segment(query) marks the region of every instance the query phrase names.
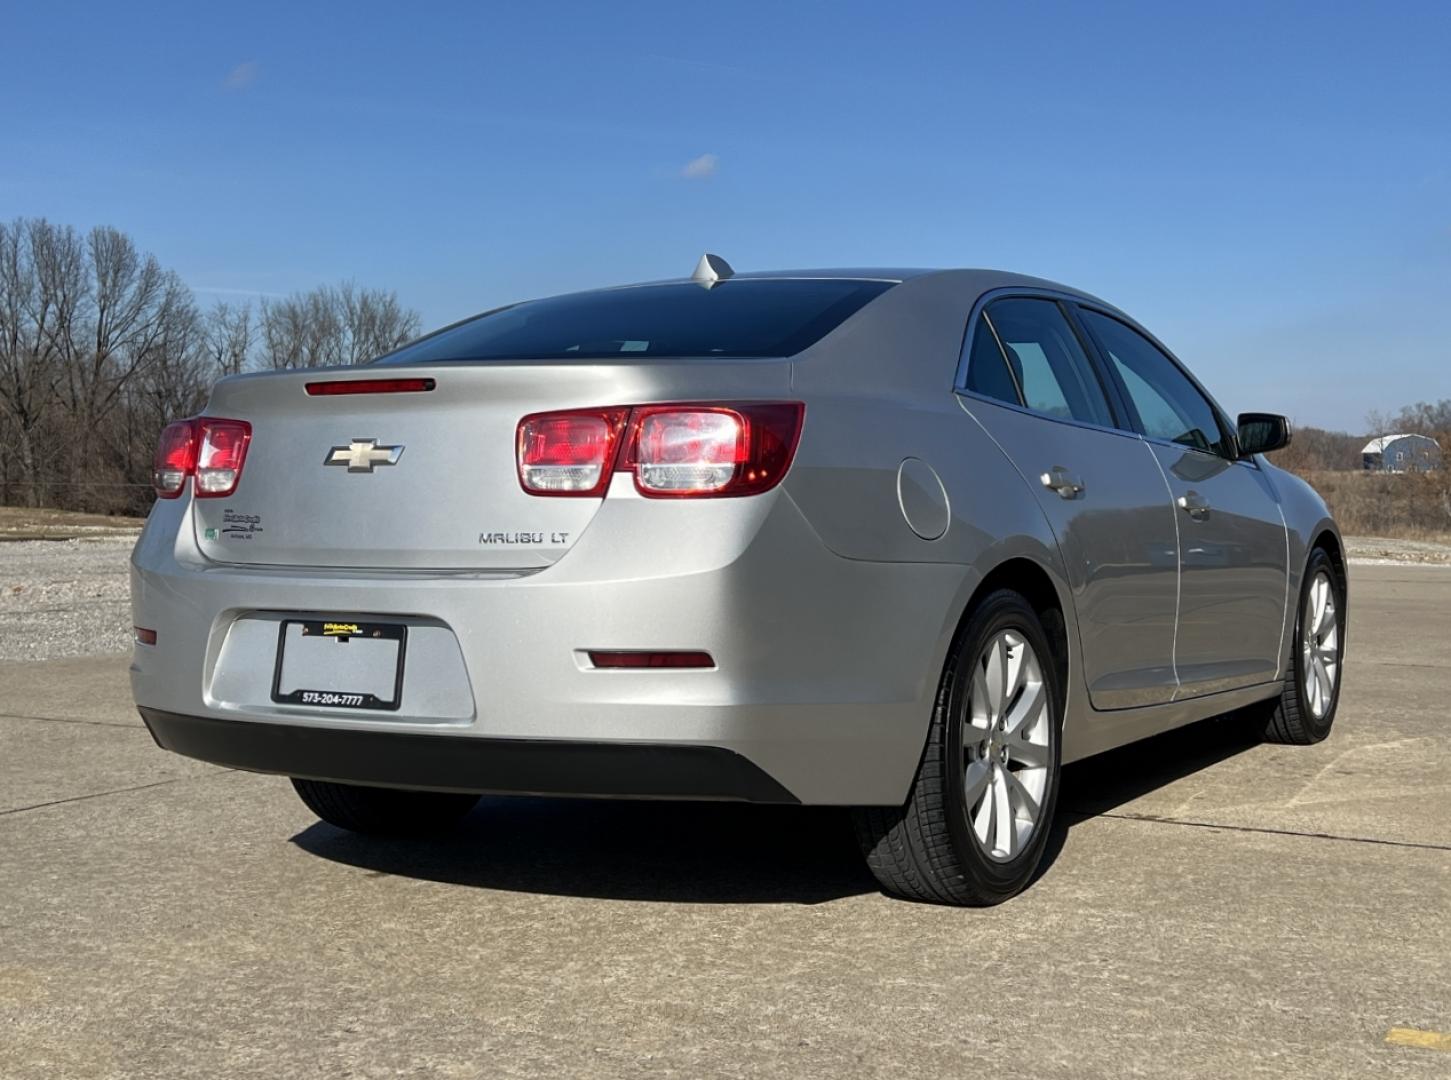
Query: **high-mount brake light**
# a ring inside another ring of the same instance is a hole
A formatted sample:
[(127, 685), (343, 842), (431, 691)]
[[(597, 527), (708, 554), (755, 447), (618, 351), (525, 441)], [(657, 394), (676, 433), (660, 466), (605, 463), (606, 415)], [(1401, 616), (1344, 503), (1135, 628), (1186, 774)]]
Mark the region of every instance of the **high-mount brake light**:
[(208, 417), (198, 417), (171, 423), (164, 429), (158, 444), (153, 476), (156, 493), (160, 498), (176, 498), (183, 492), (187, 477), (194, 477), (194, 495), (198, 498), (226, 497), (234, 492), (240, 479), (251, 437), (251, 424), (245, 421)]
[(306, 393), (311, 396), (332, 396), (387, 393), (426, 392), (436, 389), (436, 381), (432, 378), (398, 378), (394, 379), (344, 379), (310, 382), (305, 385)]
[(765, 492), (780, 482), (792, 462), (802, 429), (803, 403), (683, 403), (532, 414), (519, 423), (518, 462), (521, 486), (529, 493), (539, 495), (603, 495), (613, 471), (633, 472), (637, 491), (650, 498), (745, 496)]
[(618, 445), (629, 410), (622, 407), (586, 410), (574, 410), (526, 416), (519, 424), (517, 434), (517, 460), (521, 487), (530, 494), (560, 496), (599, 496), (606, 490), (618, 453)]

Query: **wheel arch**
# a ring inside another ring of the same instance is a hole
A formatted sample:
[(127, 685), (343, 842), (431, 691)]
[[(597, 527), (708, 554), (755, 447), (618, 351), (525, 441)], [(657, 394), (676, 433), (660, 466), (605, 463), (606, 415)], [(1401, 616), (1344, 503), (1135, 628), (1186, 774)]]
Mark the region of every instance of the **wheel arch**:
[(1042, 564), (1024, 555), (1015, 555), (997, 564), (984, 575), (962, 608), (953, 638), (954, 648), (970, 616), (983, 598), (1000, 589), (1011, 589), (1024, 597), (1039, 617), (1054, 653), (1053, 659), (1061, 679), (1066, 683), (1069, 670), (1070, 644), (1068, 637), (1068, 612), (1058, 584)]
[(1324, 550), (1339, 574), (1342, 586), (1342, 593), (1340, 607), (1340, 632), (1348, 638), (1349, 581), (1347, 560), (1345, 555), (1343, 542), (1337, 531), (1329, 522), (1321, 524), (1314, 534), (1305, 556), (1307, 562), (1313, 552), (1318, 549)]
[[(1053, 653), (1053, 661), (1065, 694), (1063, 713), (1065, 733), (1076, 717), (1089, 713), (1086, 692), (1076, 684), (1079, 647), (1076, 616), (1071, 594), (1054, 557), (1057, 553), (1031, 543), (1003, 543), (995, 548), (996, 557), (979, 560), (987, 567), (969, 576), (964, 585), (963, 594), (948, 617), (932, 674), (934, 701), (936, 689), (949, 658), (958, 647), (967, 623), (982, 600), (996, 590), (1006, 588), (1022, 594), (1039, 617)], [(924, 722), (923, 740), (925, 746), (927, 726)]]

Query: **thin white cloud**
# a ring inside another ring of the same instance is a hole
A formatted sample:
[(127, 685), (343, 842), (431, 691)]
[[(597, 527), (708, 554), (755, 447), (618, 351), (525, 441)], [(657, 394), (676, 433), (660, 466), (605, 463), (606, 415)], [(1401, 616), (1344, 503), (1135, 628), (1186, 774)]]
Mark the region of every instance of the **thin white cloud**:
[(711, 153), (705, 153), (687, 162), (679, 172), (680, 177), (687, 179), (705, 179), (715, 174), (719, 166), (719, 160), (718, 155)]
[(230, 90), (241, 90), (250, 86), (255, 80), (259, 72), (259, 64), (255, 61), (246, 61), (236, 65), (228, 74), (224, 81), (224, 86)]

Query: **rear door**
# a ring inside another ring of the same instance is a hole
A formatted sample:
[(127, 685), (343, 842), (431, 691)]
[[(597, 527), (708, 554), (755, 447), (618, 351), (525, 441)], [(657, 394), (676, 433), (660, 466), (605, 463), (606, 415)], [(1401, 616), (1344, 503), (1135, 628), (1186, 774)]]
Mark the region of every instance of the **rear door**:
[(1178, 577), (1175, 520), (1166, 484), (1150, 450), (1136, 433), (1122, 431), (1099, 377), (1056, 299), (1012, 294), (990, 302), (970, 326), (962, 393), (963, 405), (1003, 449), (1033, 491), (1056, 535), (1074, 596), (1084, 670), (1092, 704), (1100, 710), (1169, 702), (1176, 690), (1173, 656)]
[(1130, 325), (1102, 312), (1080, 307), (1076, 313), (1097, 345), (1133, 416), (1164, 472), (1175, 501), (1182, 573), (1176, 656), (1181, 698), (1267, 682), (1277, 677), (1287, 600), (1287, 530), (1271, 485), (1255, 461), (1237, 461), (1236, 447), (1221, 413), (1171, 357)]

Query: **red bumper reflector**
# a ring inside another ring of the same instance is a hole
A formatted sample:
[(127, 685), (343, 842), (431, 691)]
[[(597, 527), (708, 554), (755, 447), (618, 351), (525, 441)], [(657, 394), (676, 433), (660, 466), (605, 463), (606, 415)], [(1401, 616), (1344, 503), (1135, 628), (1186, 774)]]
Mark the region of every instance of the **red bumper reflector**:
[(381, 393), (426, 392), (435, 389), (436, 381), (431, 378), (402, 378), (398, 379), (365, 379), (317, 381), (305, 384), (306, 393), (311, 396), (328, 396)]
[(145, 645), (155, 645), (157, 642), (157, 634), (156, 630), (139, 627), (133, 627), (134, 636), (137, 643)]
[(714, 668), (715, 664), (710, 654), (702, 651), (589, 651), (590, 662), (596, 669), (684, 668), (705, 669)]

